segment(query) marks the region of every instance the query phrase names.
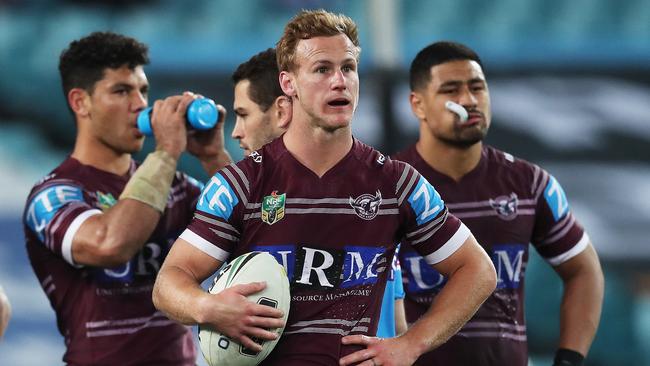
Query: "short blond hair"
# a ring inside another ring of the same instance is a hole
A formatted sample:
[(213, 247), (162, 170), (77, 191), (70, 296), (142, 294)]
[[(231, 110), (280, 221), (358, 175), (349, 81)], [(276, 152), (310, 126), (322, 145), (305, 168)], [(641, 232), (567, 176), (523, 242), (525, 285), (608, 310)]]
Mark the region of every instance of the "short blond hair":
[(295, 57), (297, 44), (301, 40), (324, 36), (335, 36), (341, 34), (345, 34), (356, 47), (356, 57), (358, 61), (361, 50), (358, 35), (357, 27), (354, 21), (350, 18), (342, 14), (336, 14), (321, 10), (303, 10), (299, 13), (285, 26), (283, 34), (281, 38), (276, 45), (278, 67), (280, 71), (290, 71), (295, 65)]

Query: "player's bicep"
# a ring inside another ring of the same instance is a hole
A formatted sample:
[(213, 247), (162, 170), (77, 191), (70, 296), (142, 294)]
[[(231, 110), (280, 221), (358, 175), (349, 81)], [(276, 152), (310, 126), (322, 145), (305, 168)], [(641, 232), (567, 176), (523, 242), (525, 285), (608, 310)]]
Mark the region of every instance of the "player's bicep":
[(219, 260), (208, 254), (182, 238), (178, 238), (173, 245), (163, 264), (161, 271), (173, 267), (179, 269), (188, 274), (200, 283), (213, 274), (221, 265), (223, 261)]
[(470, 234), (464, 242), (452, 253), (447, 257), (441, 261), (430, 265), (436, 270), (446, 277), (448, 277), (463, 267), (476, 267), (481, 268), (486, 267), (494, 272), (494, 267), (489, 257), (485, 251), (476, 240), (473, 235)]
[(430, 264), (435, 264), (447, 258), (459, 248), (467, 238), (469, 231), (457, 218), (450, 214), (441, 197), (435, 189), (427, 180), (420, 176), (415, 187), (409, 192), (407, 204), (408, 218), (407, 228), (404, 239), (404, 243), (411, 246)]
[(72, 256), (73, 239), (77, 236), (78, 232), (90, 218), (102, 212), (87, 204), (84, 200), (83, 190), (79, 187), (67, 184), (54, 184), (33, 195), (29, 201), (24, 219), (27, 226), (47, 248), (60, 255), (70, 263), (74, 264)]
[(247, 198), (242, 185), (230, 178), (226, 179), (221, 173), (217, 173), (209, 180), (199, 198), (193, 220), (181, 237), (191, 245), (218, 260), (225, 261), (234, 247), (240, 241), (242, 220), (247, 204)]

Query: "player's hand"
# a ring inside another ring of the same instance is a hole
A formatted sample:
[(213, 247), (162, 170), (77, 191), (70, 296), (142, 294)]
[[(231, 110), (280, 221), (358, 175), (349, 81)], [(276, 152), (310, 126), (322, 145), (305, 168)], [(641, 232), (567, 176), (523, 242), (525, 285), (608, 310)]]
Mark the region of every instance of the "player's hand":
[(217, 103), (217, 108), (219, 112), (219, 119), (214, 128), (207, 130), (192, 130), (188, 132), (187, 147), (188, 152), (197, 157), (202, 162), (204, 166), (209, 166), (215, 171), (224, 167), (233, 161), (225, 148), (224, 135), (224, 127), (227, 110), (221, 105)]
[(355, 352), (344, 357), (339, 360), (339, 365), (343, 366), (347, 365), (370, 366), (404, 366), (411, 365), (416, 361), (419, 356), (410, 348), (408, 343), (405, 338), (401, 337), (389, 338), (384, 339), (380, 338), (361, 335), (351, 335), (342, 338), (342, 343), (346, 345), (361, 345), (366, 347), (365, 349)]
[(267, 285), (263, 282), (256, 282), (247, 284), (236, 285), (226, 289), (217, 294), (211, 295), (214, 305), (209, 307), (213, 314), (210, 314), (213, 321), (206, 322), (216, 329), (247, 348), (258, 352), (262, 350), (261, 346), (253, 341), (253, 337), (265, 340), (274, 340), (278, 337), (277, 333), (268, 330), (280, 328), (284, 325), (283, 312), (272, 307), (255, 303), (249, 301), (246, 296), (262, 291)]
[(156, 148), (164, 150), (177, 159), (187, 146), (186, 113), (188, 107), (191, 102), (199, 96), (190, 92), (185, 92), (181, 95), (177, 95), (168, 97), (163, 100), (158, 100), (154, 103), (151, 118), (152, 129), (156, 140)]

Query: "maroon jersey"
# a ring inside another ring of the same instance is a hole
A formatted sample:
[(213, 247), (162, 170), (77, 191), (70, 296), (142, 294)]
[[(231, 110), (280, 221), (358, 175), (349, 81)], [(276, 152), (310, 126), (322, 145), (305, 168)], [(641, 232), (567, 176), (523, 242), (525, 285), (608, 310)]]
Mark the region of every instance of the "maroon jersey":
[(342, 346), (341, 337), (350, 334), (375, 335), (384, 289), (397, 243), (402, 240), (404, 246), (412, 246), (431, 264), (444, 260), (463, 244), (470, 234), (467, 228), (448, 212), (441, 198), (429, 183), (408, 164), (387, 159), (377, 151), (356, 140), (350, 152), (335, 166), (320, 178), (293, 157), (279, 138), (241, 162), (228, 166), (213, 176), (200, 197), (194, 219), (181, 238), (220, 261), (254, 250), (270, 252), (286, 268), (291, 286), (291, 308), (284, 334), (264, 365), (336, 365), (341, 357), (358, 350), (360, 346)]
[(72, 240), (78, 229), (87, 218), (111, 207), (136, 168), (134, 161), (127, 176), (119, 176), (82, 164), (74, 158), (69, 158), (34, 186), (29, 196), (24, 215), (24, 225), (27, 249), (32, 266), (56, 313), (59, 330), (64, 337), (67, 349), (63, 359), (67, 364), (82, 365), (194, 365), (195, 350), (190, 329), (172, 321), (153, 307), (152, 290), (156, 275), (171, 245), (189, 222), (201, 188), (198, 182), (181, 173), (176, 174), (164, 214), (146, 245), (127, 264), (114, 268), (103, 268), (77, 265), (72, 258)]
[[(530, 242), (550, 265), (559, 265), (584, 250), (589, 242), (587, 235), (571, 213), (563, 190), (555, 178), (539, 167), (491, 147), (484, 147), (478, 166), (458, 182), (430, 167), (413, 146), (394, 157), (412, 165), (434, 184), (445, 200), (450, 211), (467, 225), (494, 262), (498, 277), (497, 288), (468, 323), (444, 345), (420, 358), (418, 365), (528, 365), (527, 342), (524, 312), (524, 278)], [(445, 283), (445, 278), (428, 266), (416, 252), (404, 247), (400, 256), (404, 278), (406, 312), (408, 321), (413, 322), (424, 313)]]

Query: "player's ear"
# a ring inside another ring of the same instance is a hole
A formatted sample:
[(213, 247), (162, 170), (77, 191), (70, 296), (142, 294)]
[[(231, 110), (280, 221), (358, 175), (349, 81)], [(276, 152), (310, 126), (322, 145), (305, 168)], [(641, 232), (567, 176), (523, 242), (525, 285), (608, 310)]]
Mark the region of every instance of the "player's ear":
[(410, 105), (413, 112), (416, 117), (420, 120), (426, 120), (426, 115), (424, 109), (423, 101), (423, 97), (419, 92), (412, 91), (409, 96)]
[(90, 113), (90, 107), (91, 105), (90, 100), (90, 96), (86, 90), (79, 88), (72, 88), (68, 93), (67, 97), (68, 103), (70, 107), (75, 114), (80, 117), (88, 117)]
[(287, 71), (281, 71), (279, 75), (279, 79), (280, 85), (283, 91), (287, 96), (291, 97), (296, 96), (296, 90), (294, 84), (293, 74)]
[(276, 127), (283, 129), (287, 129), (292, 117), (292, 102), (290, 98), (284, 95), (280, 96), (274, 100), (275, 107), (276, 119), (277, 123)]

